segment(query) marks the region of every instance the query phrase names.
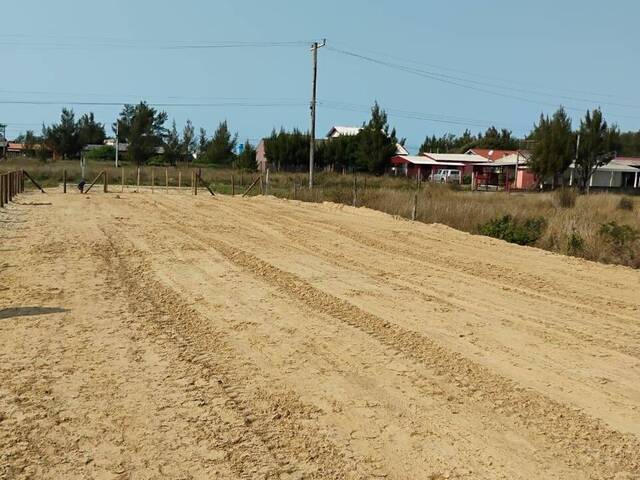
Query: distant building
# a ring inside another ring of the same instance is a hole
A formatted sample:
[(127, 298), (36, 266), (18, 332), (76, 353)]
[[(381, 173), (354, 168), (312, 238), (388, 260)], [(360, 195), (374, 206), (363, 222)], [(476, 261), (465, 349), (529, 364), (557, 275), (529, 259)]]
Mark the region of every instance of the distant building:
[[(362, 127), (337, 126), (333, 126), (326, 135), (327, 139), (337, 138), (344, 136), (354, 136), (358, 134), (362, 129)], [(398, 143), (396, 146), (396, 155), (409, 155), (408, 150), (402, 145)]]
[(265, 139), (261, 139), (256, 148), (256, 162), (258, 170), (262, 172), (266, 172), (268, 165), (268, 161), (266, 155), (265, 143)]

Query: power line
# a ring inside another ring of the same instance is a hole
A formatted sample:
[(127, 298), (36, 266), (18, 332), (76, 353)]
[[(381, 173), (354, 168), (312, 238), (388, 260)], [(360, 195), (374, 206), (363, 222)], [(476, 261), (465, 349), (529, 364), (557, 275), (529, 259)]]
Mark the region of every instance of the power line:
[[(396, 63), (389, 62), (354, 52), (333, 47), (328, 47), (328, 50), (344, 55), (356, 58), (397, 70), (403, 71), (414, 75), (471, 90), (530, 103), (555, 107), (559, 107), (561, 104), (537, 100), (521, 96), (483, 88), (482, 86), (512, 90), (511, 88), (498, 86), (486, 83), (419, 69)], [(592, 101), (587, 99), (578, 99), (574, 97), (574, 100), (627, 108), (640, 109), (640, 106), (622, 104), (611, 102)], [(565, 109), (575, 111), (583, 112), (584, 108), (565, 106)], [(640, 119), (640, 117), (634, 117), (619, 115), (615, 116), (637, 119)], [(519, 91), (524, 91), (524, 89), (515, 89)]]
[[(555, 95), (548, 92), (552, 90), (558, 91), (574, 93), (582, 95), (593, 95), (608, 98), (615, 98), (614, 95), (595, 92), (557, 87), (551, 88), (530, 82), (517, 81), (512, 79), (507, 79), (484, 75), (474, 72), (466, 70), (433, 64), (388, 54), (370, 50), (355, 49), (373, 55), (385, 57), (390, 59), (415, 65), (424, 66), (435, 69), (468, 75), (472, 75), (476, 78), (482, 78), (513, 85), (527, 85), (538, 89), (539, 90), (530, 90), (538, 94), (553, 96)], [(354, 51), (350, 47), (346, 46), (342, 49)], [(332, 45), (337, 45), (333, 41)], [(500, 84), (496, 87), (502, 87)]]

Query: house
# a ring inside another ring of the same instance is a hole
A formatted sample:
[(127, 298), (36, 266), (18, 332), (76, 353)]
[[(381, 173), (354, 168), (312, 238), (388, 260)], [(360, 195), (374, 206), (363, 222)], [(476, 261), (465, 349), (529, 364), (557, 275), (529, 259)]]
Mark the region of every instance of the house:
[(257, 167), (260, 172), (266, 172), (268, 165), (268, 161), (266, 155), (265, 140), (261, 139), (256, 148), (256, 159)]
[[(362, 127), (335, 126), (334, 126), (329, 130), (326, 136), (327, 139), (337, 138), (343, 136), (354, 136), (358, 134), (362, 129)], [(396, 155), (409, 155), (408, 151), (402, 144), (396, 143)]]
[[(640, 188), (640, 158), (626, 157), (616, 157), (607, 164), (600, 167), (594, 172), (590, 179), (589, 188)], [(570, 186), (579, 184), (578, 173), (577, 174), (575, 163), (572, 163), (565, 175), (568, 179)]]
[(486, 149), (475, 148), (467, 151), (466, 154), (474, 155), (478, 155), (483, 157), (490, 161), (496, 161), (508, 156), (517, 154), (519, 152), (516, 150), (508, 150)]
[(527, 190), (532, 190), (539, 184), (539, 180), (535, 174), (529, 169), (528, 165), (530, 157), (530, 152), (526, 151), (516, 151), (506, 155), (500, 153), (495, 155), (498, 159), (481, 164), (477, 164), (474, 169), (472, 185), (476, 188), (480, 188), (484, 185), (486, 189), (490, 186), (497, 189), (502, 188), (506, 190), (512, 189)]
[(429, 179), (438, 169), (456, 169), (461, 171), (462, 175), (469, 174), (473, 171), (473, 166), (477, 164), (483, 164), (487, 162), (485, 158), (478, 155), (456, 154), (424, 153), (418, 156), (404, 155), (396, 155), (391, 160), (394, 172), (422, 179)]

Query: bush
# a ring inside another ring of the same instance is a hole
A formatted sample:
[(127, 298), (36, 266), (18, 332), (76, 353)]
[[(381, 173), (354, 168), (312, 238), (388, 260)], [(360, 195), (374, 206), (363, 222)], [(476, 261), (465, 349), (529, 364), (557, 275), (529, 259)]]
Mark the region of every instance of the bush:
[(471, 185), (472, 181), (472, 176), (470, 175), (464, 175), (462, 179), (462, 184), (465, 185)]
[(530, 245), (534, 243), (541, 237), (546, 226), (546, 221), (541, 217), (530, 218), (523, 221), (518, 221), (510, 215), (505, 216), (492, 220), (479, 227), (480, 234), (504, 240), (511, 243), (515, 243), (521, 245)]
[(628, 197), (621, 197), (619, 201), (617, 208), (620, 210), (633, 211), (634, 207), (634, 204), (632, 199)]
[(562, 188), (553, 193), (557, 204), (561, 208), (572, 208), (576, 205), (577, 194), (575, 190), (567, 188)]
[(90, 150), (85, 153), (85, 158), (89, 160), (115, 160), (115, 149), (113, 146), (106, 145)]
[(639, 238), (639, 231), (628, 225), (619, 225), (617, 222), (613, 221), (600, 226), (599, 234), (606, 238), (616, 246), (619, 247), (623, 247)]
[(569, 255), (579, 255), (584, 252), (585, 242), (582, 236), (580, 236), (577, 232), (573, 231), (569, 237), (567, 247), (567, 251)]

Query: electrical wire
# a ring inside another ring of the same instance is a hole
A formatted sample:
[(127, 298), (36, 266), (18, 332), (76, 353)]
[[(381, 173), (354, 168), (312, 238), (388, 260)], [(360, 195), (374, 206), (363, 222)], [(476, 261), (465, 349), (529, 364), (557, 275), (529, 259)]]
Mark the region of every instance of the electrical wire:
[[(495, 85), (445, 74), (418, 69), (408, 66), (396, 63), (389, 62), (379, 59), (347, 50), (340, 49), (330, 46), (326, 46), (327, 50), (343, 55), (348, 56), (390, 68), (402, 71), (421, 77), (426, 78), (467, 89), (502, 97), (513, 99), (529, 103), (555, 107), (562, 106), (559, 104), (530, 98), (494, 90), (487, 89), (490, 88), (506, 88)], [(576, 97), (568, 97), (564, 96), (565, 99), (570, 98), (577, 101), (588, 102), (605, 105), (622, 107), (627, 108), (640, 109), (640, 106), (623, 104), (612, 102), (593, 101), (588, 99), (579, 99)], [(583, 112), (583, 108), (568, 106), (564, 106), (565, 109), (574, 111)], [(640, 117), (634, 117), (622, 115), (616, 115), (616, 116), (636, 119), (640, 119)], [(521, 92), (525, 89), (515, 89)], [(507, 88), (509, 91), (514, 89)]]

